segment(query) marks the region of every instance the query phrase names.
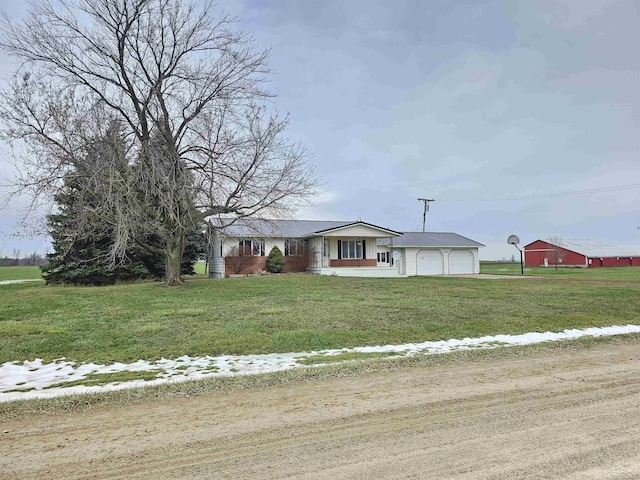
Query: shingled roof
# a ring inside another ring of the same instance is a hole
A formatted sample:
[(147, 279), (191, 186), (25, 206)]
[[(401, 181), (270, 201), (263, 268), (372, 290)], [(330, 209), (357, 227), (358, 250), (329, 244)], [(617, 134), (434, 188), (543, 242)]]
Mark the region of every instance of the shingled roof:
[[(467, 238), (458, 234), (449, 232), (403, 232), (403, 237), (393, 238), (393, 246), (396, 247), (482, 247), (485, 245)], [(384, 238), (377, 241), (378, 245), (390, 245), (391, 243), (389, 239)]]

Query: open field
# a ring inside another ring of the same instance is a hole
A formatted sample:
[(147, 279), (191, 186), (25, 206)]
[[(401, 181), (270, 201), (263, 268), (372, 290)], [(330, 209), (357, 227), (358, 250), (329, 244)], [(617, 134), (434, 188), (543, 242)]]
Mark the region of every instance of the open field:
[(40, 279), (42, 278), (40, 268), (36, 266), (11, 266), (9, 267), (0, 267), (0, 281), (13, 280), (29, 280)]
[(196, 273), (196, 275), (203, 276), (206, 274), (205, 267), (206, 269), (206, 263), (203, 261), (199, 261), (201, 262), (197, 262), (194, 266), (194, 269)]
[[(562, 267), (554, 268), (554, 266), (546, 267), (528, 267), (524, 266), (524, 276), (547, 277), (578, 278), (600, 280), (631, 280), (640, 278), (639, 267), (617, 267), (595, 268)], [(480, 274), (503, 275), (521, 275), (521, 267), (519, 262), (515, 263), (511, 262), (480, 262)]]
[(499, 334), (508, 334), (637, 323), (640, 316), (640, 268), (585, 269), (569, 269), (562, 273), (515, 281), (444, 277), (393, 279), (367, 279), (294, 275), (235, 278), (218, 281), (195, 278), (182, 288), (167, 288), (156, 282), (106, 287), (49, 287), (38, 284), (3, 285), (0, 291), (0, 363), (40, 358), (47, 362), (62, 357), (75, 361), (122, 362), (165, 357), (308, 351), (323, 349), (416, 342)]
[(202, 395), (149, 399), (146, 403), (114, 406), (88, 404), (84, 410), (38, 415), (22, 415), (2, 421), (0, 469), (3, 479), (78, 479), (82, 478), (181, 479), (276, 479), (285, 478), (324, 479), (383, 478), (494, 479), (604, 479), (621, 480), (640, 478), (640, 357), (637, 342), (609, 340), (586, 347), (547, 346), (539, 349), (517, 347), (491, 352), (470, 352), (466, 362), (455, 354), (424, 359), (424, 363), (398, 368), (385, 368), (395, 362), (379, 361), (353, 374), (326, 376), (309, 372), (307, 379), (212, 391)]

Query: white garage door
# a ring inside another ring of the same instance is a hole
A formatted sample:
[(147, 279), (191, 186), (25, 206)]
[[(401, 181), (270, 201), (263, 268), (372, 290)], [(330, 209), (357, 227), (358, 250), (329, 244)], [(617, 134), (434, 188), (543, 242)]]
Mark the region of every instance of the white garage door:
[(420, 250), (417, 255), (416, 264), (417, 275), (441, 275), (444, 273), (443, 264), (443, 257), (440, 251), (428, 250)]
[(473, 253), (469, 250), (452, 250), (449, 254), (449, 274), (474, 274), (474, 260)]

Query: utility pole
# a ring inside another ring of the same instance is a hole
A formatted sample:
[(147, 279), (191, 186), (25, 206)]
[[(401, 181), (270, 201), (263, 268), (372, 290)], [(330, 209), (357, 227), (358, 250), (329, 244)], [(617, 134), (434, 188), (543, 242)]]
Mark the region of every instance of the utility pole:
[(425, 232), (426, 222), (426, 217), (427, 213), (429, 210), (429, 203), (435, 201), (435, 199), (418, 198), (417, 201), (422, 201), (424, 205), (423, 218), (423, 223), (422, 232)]

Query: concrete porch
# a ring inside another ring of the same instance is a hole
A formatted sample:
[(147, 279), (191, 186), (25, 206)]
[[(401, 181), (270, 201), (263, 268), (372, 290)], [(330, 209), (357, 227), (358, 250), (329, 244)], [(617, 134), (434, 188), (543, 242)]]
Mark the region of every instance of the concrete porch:
[(359, 267), (355, 268), (341, 267), (337, 268), (325, 267), (310, 267), (305, 270), (310, 274), (329, 275), (352, 277), (386, 278), (395, 277), (400, 277), (397, 267)]

